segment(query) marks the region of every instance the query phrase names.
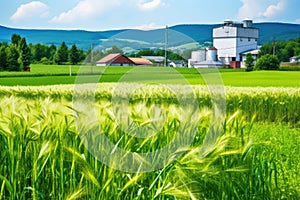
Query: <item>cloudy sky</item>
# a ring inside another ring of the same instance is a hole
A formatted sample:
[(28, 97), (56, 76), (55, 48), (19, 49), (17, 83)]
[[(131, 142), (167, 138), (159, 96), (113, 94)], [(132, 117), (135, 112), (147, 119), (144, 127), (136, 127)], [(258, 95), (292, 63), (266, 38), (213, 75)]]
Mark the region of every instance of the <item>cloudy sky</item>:
[(38, 0), (34, 1), (26, 0), (0, 0), (0, 24), (9, 27), (42, 29), (74, 29), (97, 30), (117, 29), (126, 28), (153, 29), (167, 25), (184, 24), (203, 24), (222, 23), (225, 19), (240, 20), (247, 18), (253, 19), (256, 22), (272, 21), (294, 23), (300, 23), (300, 17), (299, 12), (300, 4), (300, 0), (62, 0)]

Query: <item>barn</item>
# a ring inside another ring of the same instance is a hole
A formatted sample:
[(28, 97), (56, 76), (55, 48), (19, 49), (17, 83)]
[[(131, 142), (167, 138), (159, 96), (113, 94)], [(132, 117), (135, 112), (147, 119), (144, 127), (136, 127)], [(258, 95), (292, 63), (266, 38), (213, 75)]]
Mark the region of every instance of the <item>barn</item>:
[(96, 62), (96, 66), (132, 66), (136, 64), (130, 59), (124, 55), (120, 53), (113, 53), (108, 55)]

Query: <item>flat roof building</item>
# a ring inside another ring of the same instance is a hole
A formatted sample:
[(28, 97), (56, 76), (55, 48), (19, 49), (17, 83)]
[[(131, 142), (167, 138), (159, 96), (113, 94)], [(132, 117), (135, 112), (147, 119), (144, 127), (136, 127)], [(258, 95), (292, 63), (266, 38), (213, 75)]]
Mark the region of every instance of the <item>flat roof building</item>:
[(247, 19), (241, 22), (236, 22), (229, 20), (225, 20), (223, 26), (213, 29), (213, 46), (218, 49), (218, 59), (228, 66), (232, 62), (242, 62), (242, 53), (249, 51), (258, 49), (258, 44), (259, 32), (258, 28), (253, 27), (253, 21)]

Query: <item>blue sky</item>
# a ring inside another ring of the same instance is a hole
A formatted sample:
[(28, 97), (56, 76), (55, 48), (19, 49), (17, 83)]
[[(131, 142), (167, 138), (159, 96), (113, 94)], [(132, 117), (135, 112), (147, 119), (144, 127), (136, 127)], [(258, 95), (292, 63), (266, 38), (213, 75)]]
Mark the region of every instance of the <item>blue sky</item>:
[(0, 25), (19, 28), (48, 29), (73, 29), (98, 30), (119, 29), (124, 28), (153, 29), (167, 25), (186, 24), (209, 24), (222, 23), (225, 19), (240, 20), (247, 18), (253, 19), (256, 22), (263, 22), (270, 21), (294, 23), (299, 24), (300, 20), (299, 10), (300, 4), (300, 0), (63, 0), (39, 0), (35, 1), (27, 0), (0, 0)]

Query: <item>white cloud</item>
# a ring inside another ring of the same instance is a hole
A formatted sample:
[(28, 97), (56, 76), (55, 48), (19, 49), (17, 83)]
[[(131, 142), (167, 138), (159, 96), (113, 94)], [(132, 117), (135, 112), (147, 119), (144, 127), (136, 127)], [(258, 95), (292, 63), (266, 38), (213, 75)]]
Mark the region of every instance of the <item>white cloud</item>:
[(136, 29), (148, 31), (148, 30), (152, 30), (161, 28), (163, 28), (158, 26), (154, 23), (148, 23), (150, 24), (146, 24), (136, 27)]
[(256, 17), (257, 13), (261, 12), (262, 9), (261, 8), (260, 3), (259, 5), (258, 1), (250, 0), (240, 0), (243, 2), (243, 6), (239, 9), (238, 16), (239, 19), (243, 19), (248, 18), (254, 19)]
[(44, 18), (48, 17), (49, 13), (49, 7), (45, 4), (39, 1), (32, 1), (32, 2), (25, 4), (20, 5), (17, 10), (10, 18), (13, 22), (18, 22), (34, 18), (38, 17), (39, 18)]
[(164, 5), (161, 0), (153, 0), (151, 1), (139, 0), (138, 5), (140, 9), (145, 11), (150, 10), (152, 10), (162, 5)]
[(270, 18), (275, 15), (285, 10), (285, 2), (284, 0), (280, 0), (282, 1), (278, 2), (278, 4), (274, 5), (270, 5), (265, 11), (263, 14), (264, 17), (269, 18)]
[(75, 7), (66, 12), (61, 13), (60, 15), (56, 16), (51, 19), (51, 22), (60, 23), (67, 23), (74, 22), (82, 20), (86, 20), (102, 14), (109, 9), (113, 8), (112, 7), (120, 5), (120, 4), (122, 0), (108, 0), (110, 1), (104, 0), (81, 0)]
[[(100, 16), (106, 16), (104, 15), (111, 11), (111, 15), (115, 15), (119, 14), (112, 11), (122, 9), (124, 6), (124, 12), (131, 9), (132, 13), (136, 11), (132, 8), (138, 9), (143, 12), (156, 9), (160, 6), (164, 6), (166, 4), (160, 0), (80, 0), (78, 4), (74, 7), (67, 11), (63, 12), (58, 15), (53, 17), (49, 22), (55, 23), (59, 23), (63, 24), (70, 23), (77, 23), (81, 21), (93, 20)], [(130, 14), (129, 10), (127, 14)]]
[(243, 6), (239, 9), (238, 16), (236, 16), (240, 19), (249, 18), (258, 20), (267, 19), (271, 19), (277, 15), (285, 11), (286, 7), (286, 0), (240, 0), (243, 4)]

